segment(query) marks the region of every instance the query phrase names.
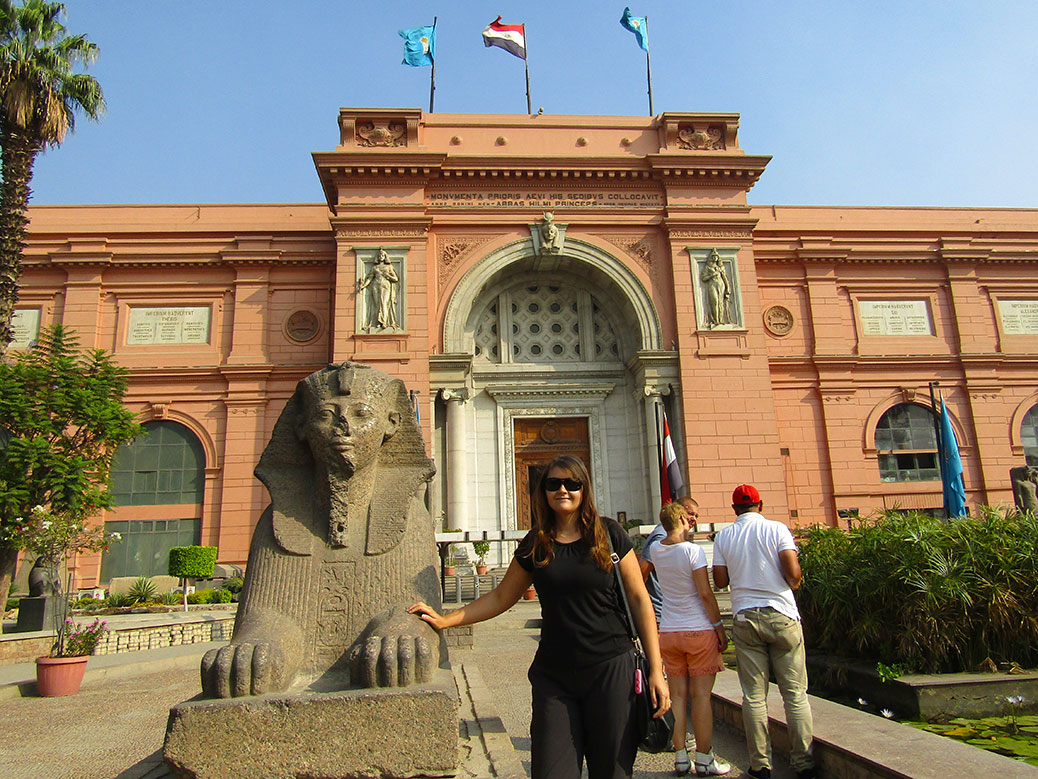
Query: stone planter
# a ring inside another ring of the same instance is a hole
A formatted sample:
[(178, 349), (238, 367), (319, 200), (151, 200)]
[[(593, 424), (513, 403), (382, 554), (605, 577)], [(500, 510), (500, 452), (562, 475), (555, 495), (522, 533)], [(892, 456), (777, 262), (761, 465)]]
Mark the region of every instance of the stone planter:
[(43, 697), (58, 697), (76, 694), (81, 686), (89, 656), (57, 657), (44, 656), (36, 658), (37, 674), (37, 690), (39, 695)]

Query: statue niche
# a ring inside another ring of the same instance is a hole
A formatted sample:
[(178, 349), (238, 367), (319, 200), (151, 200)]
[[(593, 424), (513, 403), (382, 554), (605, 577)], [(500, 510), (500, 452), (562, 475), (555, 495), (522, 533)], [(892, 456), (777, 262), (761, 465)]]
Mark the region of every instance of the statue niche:
[(254, 532), (231, 645), (207, 652), (201, 664), (203, 695), (224, 698), (275, 692), (310, 683), (326, 688), (353, 687), (403, 687), (429, 681), (436, 667), (446, 659), (446, 650), (435, 630), (405, 610), (416, 599), (439, 604), (434, 528), (423, 501), (425, 488), (434, 471), (402, 382), (361, 363), (336, 363), (302, 380), (281, 415), (254, 473), (270, 491), (272, 504), (264, 511)]

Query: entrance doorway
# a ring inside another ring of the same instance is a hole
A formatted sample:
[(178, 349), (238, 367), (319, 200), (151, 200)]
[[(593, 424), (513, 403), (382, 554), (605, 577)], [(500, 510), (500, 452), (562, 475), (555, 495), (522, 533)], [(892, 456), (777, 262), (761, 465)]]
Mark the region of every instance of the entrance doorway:
[(578, 457), (591, 469), (588, 417), (516, 417), (514, 421), (517, 529), (529, 529), (532, 524), (532, 492), (538, 484), (544, 465), (557, 455), (568, 454)]

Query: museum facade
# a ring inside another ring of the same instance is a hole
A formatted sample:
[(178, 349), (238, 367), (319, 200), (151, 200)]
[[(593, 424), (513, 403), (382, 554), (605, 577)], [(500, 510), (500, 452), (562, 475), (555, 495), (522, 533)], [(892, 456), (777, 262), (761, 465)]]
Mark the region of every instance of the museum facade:
[(651, 523), (660, 505), (658, 441), (664, 411), (690, 491), (707, 521), (728, 521), (730, 489), (744, 481), (760, 488), (768, 515), (793, 525), (846, 523), (845, 517), (889, 508), (939, 510), (943, 503), (928, 382), (939, 381), (961, 450), (968, 506), (1013, 503), (1008, 469), (1038, 455), (1038, 210), (749, 206), (746, 197), (771, 158), (747, 154), (739, 145), (737, 114), (664, 113), (653, 118), (428, 114), (416, 109), (341, 109), (335, 150), (313, 153), (324, 204), (33, 206), (16, 319), (16, 349), (29, 346), (40, 328), (58, 321), (74, 329), (83, 345), (110, 350), (132, 375), (127, 402), (150, 433), (120, 453), (112, 481), (119, 507), (98, 519), (125, 539), (102, 559), (85, 558), (74, 563), (78, 587), (125, 575), (164, 573), (167, 548), (188, 543), (217, 545), (221, 563), (245, 563), (251, 532), (269, 497), (251, 472), (298, 380), (330, 362), (357, 359), (404, 380), (437, 468), (426, 501), (443, 528), (498, 531), (529, 527), (529, 492), (540, 464), (558, 452), (572, 452), (588, 460), (601, 513)]

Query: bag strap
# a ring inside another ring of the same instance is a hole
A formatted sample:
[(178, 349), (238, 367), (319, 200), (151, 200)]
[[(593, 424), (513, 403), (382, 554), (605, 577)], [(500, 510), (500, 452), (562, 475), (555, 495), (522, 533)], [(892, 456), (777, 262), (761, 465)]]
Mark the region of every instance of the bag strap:
[(610, 558), (612, 562), (614, 574), (621, 597), (624, 609), (625, 623), (629, 636), (634, 644), (635, 648), (639, 653), (643, 652), (640, 640), (634, 628), (634, 623), (628, 600), (626, 589), (619, 568), (620, 558), (615, 552), (608, 529), (606, 527), (606, 534), (610, 552)]

